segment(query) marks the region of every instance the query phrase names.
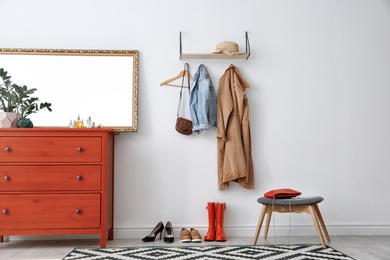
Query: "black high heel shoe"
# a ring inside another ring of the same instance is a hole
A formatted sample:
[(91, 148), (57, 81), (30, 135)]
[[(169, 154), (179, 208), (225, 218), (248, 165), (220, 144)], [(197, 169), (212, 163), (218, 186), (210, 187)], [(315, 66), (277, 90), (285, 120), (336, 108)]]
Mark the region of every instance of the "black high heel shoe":
[(165, 226), (164, 235), (164, 242), (168, 243), (172, 243), (174, 240), (174, 233), (172, 225), (170, 221), (168, 221)]
[(162, 222), (159, 222), (154, 228), (150, 234), (142, 239), (142, 241), (147, 242), (152, 242), (154, 241), (156, 236), (160, 233), (160, 241), (161, 239), (163, 229), (164, 231), (164, 226)]

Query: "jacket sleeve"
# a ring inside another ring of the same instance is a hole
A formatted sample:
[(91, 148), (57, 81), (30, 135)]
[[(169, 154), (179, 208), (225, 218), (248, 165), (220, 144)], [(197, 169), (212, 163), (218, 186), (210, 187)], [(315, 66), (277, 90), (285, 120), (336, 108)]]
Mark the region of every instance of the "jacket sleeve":
[(199, 73), (196, 73), (192, 82), (191, 85), (190, 91), (189, 106), (190, 115), (193, 126), (193, 127), (199, 125), (199, 121), (197, 115), (196, 109), (196, 105), (198, 101), (198, 83)]
[(233, 104), (232, 95), (230, 89), (230, 74), (228, 69), (220, 80), (218, 95), (217, 106), (217, 138), (226, 143), (226, 130), (229, 117), (233, 109)]

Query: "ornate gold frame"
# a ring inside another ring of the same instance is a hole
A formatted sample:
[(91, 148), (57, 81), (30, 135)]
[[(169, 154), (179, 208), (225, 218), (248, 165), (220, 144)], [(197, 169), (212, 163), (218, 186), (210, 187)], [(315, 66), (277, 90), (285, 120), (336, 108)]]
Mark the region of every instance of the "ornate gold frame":
[[(55, 56), (59, 58), (73, 56), (82, 57), (89, 57), (93, 56), (102, 57), (127, 57), (129, 58), (128, 62), (132, 64), (132, 68), (131, 91), (132, 95), (131, 99), (129, 97), (129, 104), (131, 100), (131, 123), (129, 124), (123, 124), (108, 126), (103, 125), (103, 127), (109, 127), (119, 132), (136, 132), (138, 129), (138, 73), (139, 55), (138, 50), (111, 50), (77, 49), (0, 49), (0, 66), (7, 70), (7, 61), (4, 59), (13, 59), (13, 57), (19, 57), (19, 61), (21, 55), (35, 55), (38, 57), (44, 57)], [(43, 100), (49, 102), (49, 100)], [(130, 81), (125, 83), (130, 83)], [(12, 73), (10, 73), (11, 77)]]

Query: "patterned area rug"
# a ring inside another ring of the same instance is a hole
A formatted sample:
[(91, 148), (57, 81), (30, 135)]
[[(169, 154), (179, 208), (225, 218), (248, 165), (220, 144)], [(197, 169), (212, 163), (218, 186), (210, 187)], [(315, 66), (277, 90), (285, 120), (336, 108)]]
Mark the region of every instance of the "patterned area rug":
[(213, 246), (161, 247), (156, 246), (152, 247), (130, 247), (108, 248), (76, 248), (67, 256), (62, 260), (84, 260), (88, 259), (93, 260), (163, 260), (169, 259), (180, 260), (211, 260), (215, 259), (222, 260), (243, 259), (290, 260), (304, 260), (324, 259), (331, 260), (336, 259), (349, 260), (354, 259), (330, 247), (325, 249), (320, 245), (278, 245), (276, 246)]

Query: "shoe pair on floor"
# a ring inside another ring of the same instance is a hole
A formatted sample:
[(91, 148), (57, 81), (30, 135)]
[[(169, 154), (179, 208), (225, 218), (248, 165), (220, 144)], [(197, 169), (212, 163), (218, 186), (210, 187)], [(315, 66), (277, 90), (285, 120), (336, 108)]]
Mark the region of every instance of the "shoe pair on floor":
[[(164, 242), (168, 243), (172, 243), (174, 240), (174, 233), (172, 225), (170, 221), (167, 222), (165, 226), (165, 230), (163, 223), (160, 221), (154, 228), (150, 234), (142, 239), (142, 241), (147, 242), (153, 242), (158, 234), (160, 234), (160, 241), (163, 233), (164, 233)], [(202, 238), (198, 231), (196, 229), (192, 228), (191, 227), (190, 231), (184, 228), (183, 227), (180, 233), (180, 242), (185, 243), (193, 242), (195, 243), (202, 242)]]
[(198, 231), (196, 229), (192, 228), (189, 230), (183, 227), (180, 233), (180, 242), (183, 243), (188, 243), (192, 242), (194, 243), (198, 243), (202, 242), (202, 238)]
[(160, 241), (163, 231), (164, 231), (164, 242), (168, 243), (172, 243), (174, 240), (174, 234), (172, 225), (170, 221), (167, 222), (165, 226), (165, 230), (164, 230), (164, 226), (162, 222), (160, 221), (155, 227), (150, 234), (142, 239), (142, 241), (147, 242), (153, 242), (158, 234), (160, 234)]
[(224, 231), (224, 213), (226, 209), (226, 203), (210, 202), (208, 202), (207, 205), (206, 209), (208, 210), (208, 215), (209, 223), (208, 230), (204, 238), (205, 241), (213, 241), (224, 242), (226, 241), (226, 237)]

